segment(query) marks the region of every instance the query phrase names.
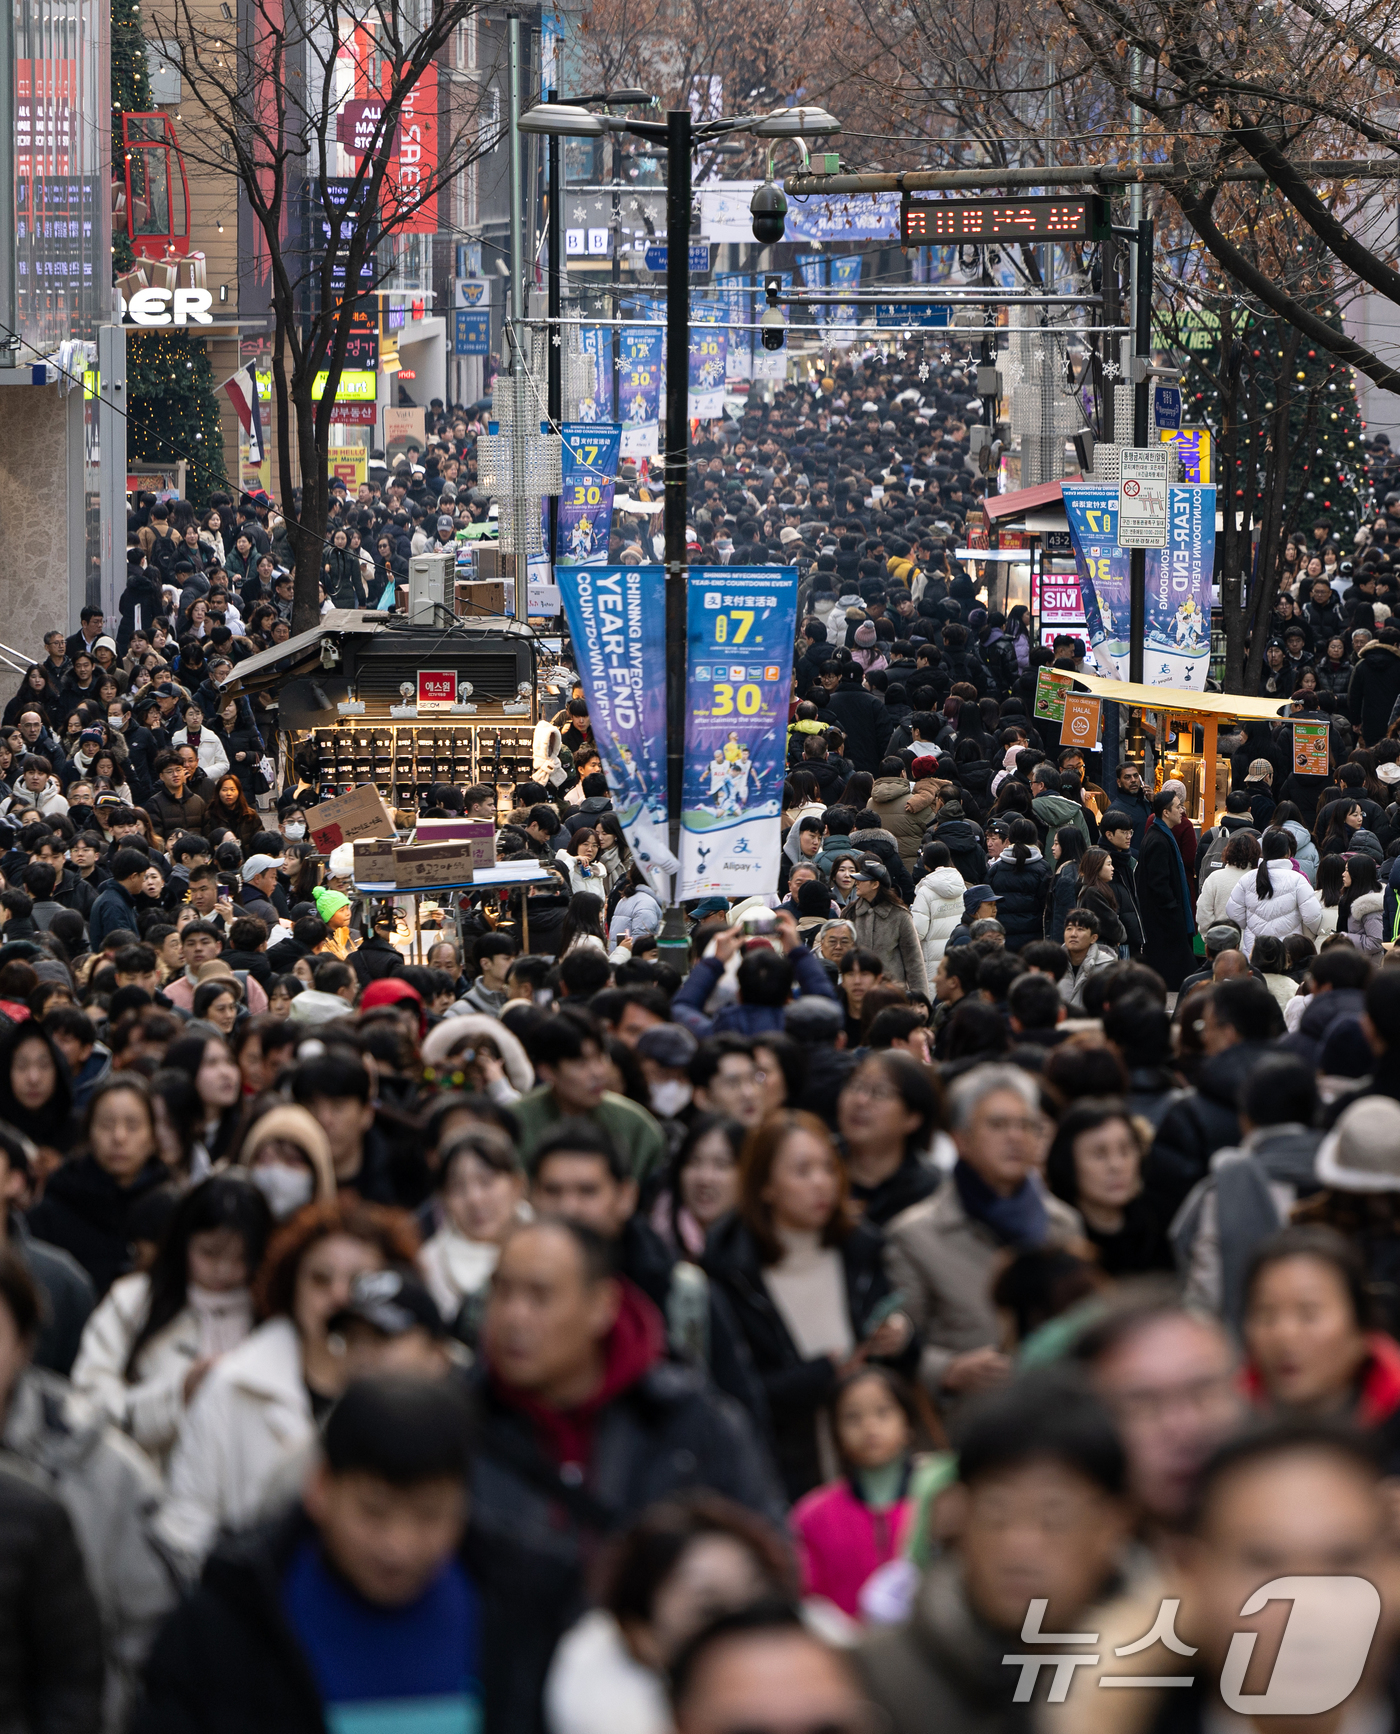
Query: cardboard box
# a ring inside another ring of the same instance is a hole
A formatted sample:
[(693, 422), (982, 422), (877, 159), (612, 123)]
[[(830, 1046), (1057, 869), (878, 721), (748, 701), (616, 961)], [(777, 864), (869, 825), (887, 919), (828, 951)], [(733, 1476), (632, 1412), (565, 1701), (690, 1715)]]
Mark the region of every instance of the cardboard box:
[(452, 818), (448, 819), (420, 819), (416, 828), (413, 840), (415, 844), (440, 843), (464, 843), (471, 847), (473, 868), (477, 869), (495, 864), (495, 826), (489, 821)]
[(505, 584), (502, 580), (455, 582), (455, 610), (458, 616), (466, 617), (504, 614), (505, 607)]
[(391, 815), (374, 783), (363, 783), (343, 795), (306, 810), (310, 838), (323, 855), (342, 843), (365, 838), (394, 838), (395, 828)]
[(464, 842), (444, 842), (427, 844), (395, 845), (393, 849), (396, 885), (399, 890), (412, 891), (467, 884), (471, 882), (473, 869), (473, 844)]
[(386, 840), (359, 840), (353, 844), (354, 861), (354, 880), (357, 887), (377, 889), (397, 887), (393, 842)]

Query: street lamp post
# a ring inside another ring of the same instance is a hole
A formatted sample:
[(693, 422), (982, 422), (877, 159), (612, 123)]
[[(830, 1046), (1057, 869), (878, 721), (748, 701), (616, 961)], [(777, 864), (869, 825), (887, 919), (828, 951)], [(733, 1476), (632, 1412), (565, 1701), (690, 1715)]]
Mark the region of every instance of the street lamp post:
[[(695, 122), (688, 108), (669, 110), (665, 123), (592, 115), (581, 101), (605, 101), (606, 96), (535, 107), (520, 119), (521, 130), (565, 136), (602, 136), (605, 131), (626, 132), (667, 150), (667, 390), (663, 455), (664, 493), (663, 518), (666, 597), (667, 762), (667, 805), (671, 851), (679, 858), (684, 758), (684, 712), (686, 633), (689, 319), (689, 250), (692, 188), (691, 155), (699, 144), (738, 130), (775, 141), (833, 134), (840, 124), (824, 110), (809, 107), (776, 109), (767, 115)], [(662, 946), (685, 946), (684, 916), (673, 900), (659, 939)]]

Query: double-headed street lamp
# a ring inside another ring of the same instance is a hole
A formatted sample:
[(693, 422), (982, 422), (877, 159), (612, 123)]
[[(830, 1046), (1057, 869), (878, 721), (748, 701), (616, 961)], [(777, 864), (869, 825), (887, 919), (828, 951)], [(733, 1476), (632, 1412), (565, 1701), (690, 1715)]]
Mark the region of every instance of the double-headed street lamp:
[[(668, 111), (665, 123), (596, 114), (582, 103), (549, 103), (528, 110), (520, 119), (520, 130), (557, 137), (600, 137), (619, 130), (666, 148), (667, 164), (667, 386), (664, 448), (664, 554), (666, 582), (668, 818), (672, 851), (678, 855), (683, 776), (686, 615), (686, 547), (688, 458), (689, 252), (692, 190), (691, 157), (698, 144), (739, 130), (774, 141), (831, 135), (840, 131), (840, 123), (824, 109), (809, 106), (774, 109), (770, 114), (696, 122), (688, 108)], [(640, 93), (622, 92), (586, 100), (620, 103)], [(678, 911), (668, 911), (666, 938), (675, 940)], [(557, 204), (550, 221), (553, 234), (563, 225)]]

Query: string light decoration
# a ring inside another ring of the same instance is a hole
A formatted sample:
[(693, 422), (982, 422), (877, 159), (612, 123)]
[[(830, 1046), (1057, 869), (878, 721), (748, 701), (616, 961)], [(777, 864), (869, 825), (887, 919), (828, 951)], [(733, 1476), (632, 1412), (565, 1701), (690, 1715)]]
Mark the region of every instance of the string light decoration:
[(183, 456), (188, 462), (185, 496), (198, 507), (224, 484), (222, 433), (219, 408), (206, 343), (184, 330), (128, 331), (127, 375), (129, 398), (127, 448), (130, 461), (173, 466)]

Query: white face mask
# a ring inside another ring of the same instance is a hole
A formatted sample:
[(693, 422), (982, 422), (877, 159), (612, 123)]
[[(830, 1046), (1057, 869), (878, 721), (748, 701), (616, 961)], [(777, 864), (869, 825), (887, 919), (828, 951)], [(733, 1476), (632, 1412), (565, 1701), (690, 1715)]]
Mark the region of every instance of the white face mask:
[(255, 1166), (250, 1172), (252, 1183), (262, 1192), (275, 1219), (282, 1222), (311, 1201), (314, 1189), (314, 1177), (308, 1169), (279, 1164)]
[(294, 840), (300, 840), (306, 836), (306, 828), (305, 824), (293, 822), (284, 826), (284, 836)]
[(653, 1111), (662, 1118), (670, 1118), (680, 1113), (692, 1099), (692, 1086), (687, 1082), (679, 1080), (665, 1080), (650, 1086), (650, 1100)]

